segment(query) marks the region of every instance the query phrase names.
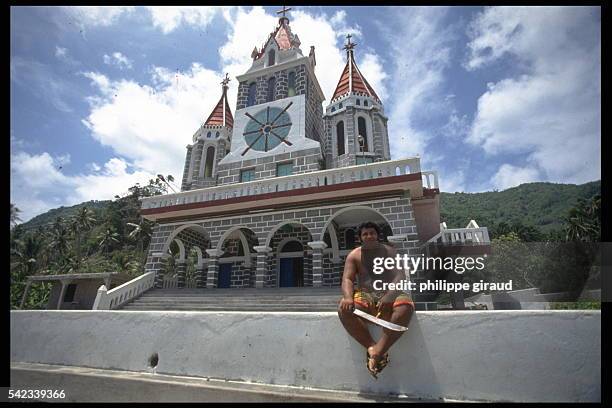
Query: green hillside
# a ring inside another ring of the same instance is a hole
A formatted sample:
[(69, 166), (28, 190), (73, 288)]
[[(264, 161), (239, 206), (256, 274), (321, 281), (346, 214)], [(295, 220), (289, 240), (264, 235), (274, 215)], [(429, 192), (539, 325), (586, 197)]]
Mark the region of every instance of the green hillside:
[(533, 226), (545, 233), (553, 230), (562, 228), (562, 220), (570, 208), (574, 206), (579, 198), (589, 199), (596, 194), (600, 194), (601, 188), (601, 181), (595, 181), (580, 185), (547, 183), (542, 182), (534, 183), (528, 183), (501, 191), (478, 193), (440, 193), (441, 221), (445, 221), (449, 228), (465, 227), (472, 218), (481, 226), (490, 226), (504, 222), (510, 224), (517, 221), (524, 225)]
[(37, 227), (51, 224), (55, 221), (57, 217), (61, 217), (67, 219), (75, 215), (80, 208), (85, 207), (97, 213), (106, 209), (111, 202), (111, 200), (104, 200), (100, 201), (96, 200), (85, 202), (73, 206), (67, 207), (63, 206), (55, 209), (52, 209), (44, 213), (34, 217), (27, 222), (21, 224), (24, 229), (29, 230), (37, 228)]
[[(524, 225), (534, 226), (544, 233), (562, 227), (562, 220), (570, 208), (574, 206), (579, 198), (589, 199), (594, 195), (600, 193), (601, 181), (595, 181), (580, 185), (547, 183), (542, 182), (534, 183), (527, 183), (507, 190), (478, 193), (440, 193), (441, 221), (446, 222), (449, 228), (465, 227), (472, 218), (481, 226), (490, 226), (504, 222), (510, 224), (517, 221)], [(52, 223), (57, 217), (68, 218), (76, 214), (79, 208), (85, 206), (95, 211), (101, 211), (107, 208), (111, 200), (86, 202), (70, 207), (60, 207), (39, 215), (22, 224), (23, 228), (30, 230), (39, 226)]]

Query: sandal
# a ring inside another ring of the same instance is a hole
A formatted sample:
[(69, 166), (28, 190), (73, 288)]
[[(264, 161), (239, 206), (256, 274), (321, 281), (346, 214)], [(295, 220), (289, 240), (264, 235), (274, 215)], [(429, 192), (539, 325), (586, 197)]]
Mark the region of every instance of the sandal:
[(377, 379), (377, 375), (379, 372), (378, 368), (380, 363), (378, 361), (375, 365), (375, 367), (373, 370), (370, 366), (370, 361), (372, 360), (377, 361), (371, 356), (370, 356), (368, 351), (366, 349), (366, 367), (371, 375), (376, 379)]
[(377, 367), (377, 372), (379, 373), (387, 366), (390, 361), (387, 353), (386, 352), (378, 363), (376, 369)]

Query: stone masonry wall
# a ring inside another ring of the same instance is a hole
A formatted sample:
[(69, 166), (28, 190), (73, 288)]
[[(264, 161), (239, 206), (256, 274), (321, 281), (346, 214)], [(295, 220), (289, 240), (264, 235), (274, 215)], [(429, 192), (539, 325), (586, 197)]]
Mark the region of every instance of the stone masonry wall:
[(297, 152), (285, 153), (254, 159), (245, 160), (238, 162), (219, 165), (217, 170), (218, 180), (218, 185), (232, 184), (240, 182), (240, 174), (242, 170), (251, 168), (255, 169), (255, 180), (276, 177), (277, 165), (281, 163), (293, 162), (293, 174), (299, 174), (316, 171), (320, 170), (320, 163), (321, 155), (320, 148), (315, 148)]
[[(402, 197), (374, 200), (365, 200), (348, 204), (338, 204), (309, 209), (294, 209), (254, 215), (241, 215), (211, 220), (193, 222), (205, 230), (211, 241), (210, 249), (221, 248), (218, 241), (224, 233), (231, 229), (245, 228), (253, 232), (260, 246), (270, 246), (273, 237), (269, 234), (274, 228), (287, 223), (298, 223), (304, 226), (309, 232), (313, 241), (319, 241), (323, 239), (323, 229), (334, 214), (343, 209), (353, 206), (366, 206), (374, 209), (387, 219), (394, 235), (405, 235), (407, 240), (394, 244), (400, 254), (418, 255), (418, 244), (417, 231), (409, 195), (407, 194)], [(149, 247), (146, 272), (163, 270), (163, 260), (153, 254), (161, 251), (168, 240), (173, 231), (180, 227), (180, 224), (171, 225), (157, 224), (153, 230), (153, 236)], [(275, 267), (276, 254), (272, 251), (267, 256), (266, 263), (268, 267), (266, 273), (267, 284), (275, 283), (276, 272)], [(331, 285), (339, 282), (339, 275), (328, 272), (324, 281)], [(307, 247), (306, 259), (311, 259), (311, 250)], [(364, 220), (355, 219), (356, 226)], [(311, 268), (306, 261), (303, 269)], [(334, 266), (334, 270), (339, 272), (342, 268)], [(342, 240), (342, 233), (338, 238)]]

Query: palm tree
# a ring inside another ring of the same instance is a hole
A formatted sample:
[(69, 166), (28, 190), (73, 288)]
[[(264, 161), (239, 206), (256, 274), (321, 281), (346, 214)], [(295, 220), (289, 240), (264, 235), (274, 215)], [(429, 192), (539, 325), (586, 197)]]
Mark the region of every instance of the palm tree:
[(107, 253), (108, 249), (112, 247), (113, 243), (118, 243), (119, 234), (117, 234), (112, 226), (106, 228), (104, 232), (100, 233), (97, 237), (99, 241), (99, 247), (103, 249), (103, 253)]
[(11, 226), (13, 226), (17, 225), (18, 221), (22, 221), (21, 220), (18, 215), (21, 211), (20, 209), (16, 207), (13, 203), (10, 203), (10, 220)]
[(63, 224), (63, 222), (58, 222), (57, 219), (51, 232), (51, 240), (48, 247), (53, 253), (53, 258), (60, 261), (60, 264), (64, 262), (66, 254), (70, 251), (69, 236), (69, 232)]
[(17, 270), (21, 272), (18, 276), (29, 276), (36, 263), (36, 259), (30, 256), (26, 253), (22, 251), (18, 250), (14, 250), (12, 253), (15, 259), (15, 261), (11, 263), (11, 268), (15, 268)]
[(565, 220), (566, 224), (565, 228), (567, 241), (597, 241), (599, 238), (600, 227), (599, 222), (599, 214), (600, 196), (595, 196), (589, 205), (584, 199), (579, 199), (575, 207), (571, 208)]
[(142, 273), (142, 264), (137, 260), (131, 260), (129, 255), (126, 254), (117, 258), (115, 261), (119, 267), (121, 271), (126, 273), (131, 276), (136, 277)]
[(93, 218), (94, 213), (86, 207), (81, 207), (73, 218), (72, 229), (75, 235), (76, 247), (76, 255), (80, 263), (81, 253), (81, 232), (90, 230), (96, 221), (94, 217)]
[(150, 238), (152, 234), (151, 222), (143, 218), (142, 217), (139, 224), (129, 222), (126, 224), (134, 229), (129, 233), (129, 237), (138, 241), (139, 249), (140, 252), (143, 252), (144, 241), (148, 238)]
[(160, 180), (168, 186), (172, 191), (176, 193), (176, 190), (173, 185), (169, 184), (174, 181), (174, 179), (172, 175), (167, 175), (166, 178), (161, 174), (158, 174), (157, 177), (158, 180)]

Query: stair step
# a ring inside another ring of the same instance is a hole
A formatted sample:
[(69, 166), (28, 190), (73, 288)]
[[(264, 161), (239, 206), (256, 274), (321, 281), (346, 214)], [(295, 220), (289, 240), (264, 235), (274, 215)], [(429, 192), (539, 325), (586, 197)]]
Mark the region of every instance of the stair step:
[[(301, 287), (297, 288), (217, 288), (213, 289), (199, 288), (177, 288), (153, 289), (146, 292), (121, 308), (121, 310), (142, 310), (213, 311), (286, 311), (290, 312), (297, 311), (309, 312), (324, 311), (336, 311), (342, 292), (340, 287), (324, 288)], [(437, 304), (430, 301), (435, 299), (436, 293), (420, 293), (413, 295), (417, 310), (436, 310)]]
[(135, 305), (131, 304), (123, 307), (121, 310), (165, 310), (188, 311), (274, 311), (287, 312), (302, 311), (306, 312), (323, 311), (336, 311), (337, 307), (306, 307), (308, 306), (301, 307), (279, 306), (275, 307), (271, 306), (263, 307), (255, 305), (253, 306), (234, 306), (230, 307), (226, 306), (207, 306), (171, 305), (150, 307), (148, 306)]

